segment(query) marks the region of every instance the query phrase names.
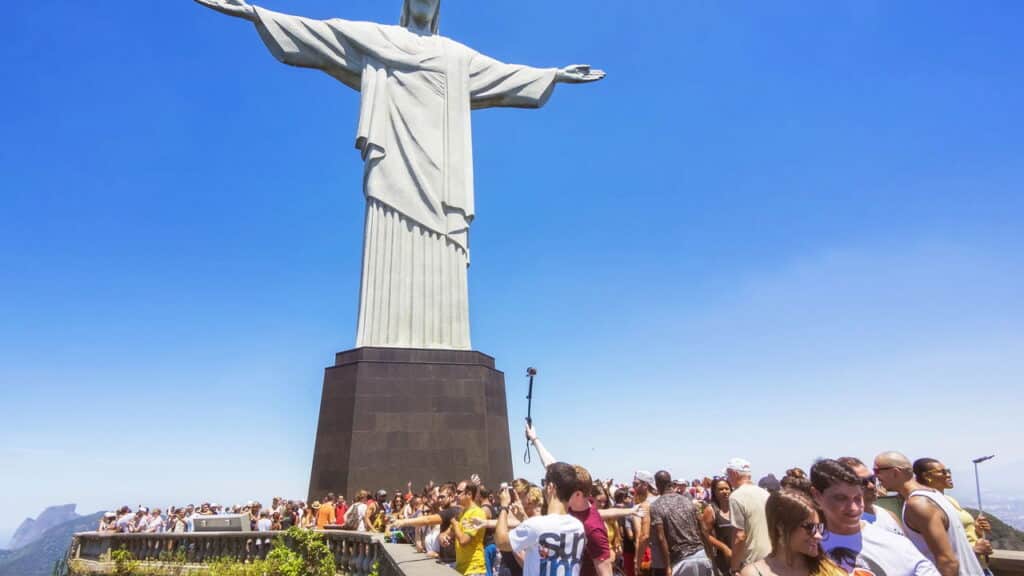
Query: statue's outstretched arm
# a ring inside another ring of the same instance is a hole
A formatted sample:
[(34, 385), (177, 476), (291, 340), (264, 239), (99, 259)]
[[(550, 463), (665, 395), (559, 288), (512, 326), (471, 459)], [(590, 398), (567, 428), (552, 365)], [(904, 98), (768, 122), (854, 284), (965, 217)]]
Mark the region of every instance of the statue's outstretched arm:
[(253, 22), (256, 20), (256, 12), (253, 6), (247, 3), (243, 0), (194, 0), (198, 3), (209, 8), (228, 15), (244, 19)]
[(556, 81), (564, 83), (582, 83), (598, 81), (604, 78), (606, 74), (603, 70), (592, 69), (589, 65), (571, 65), (559, 70), (556, 76)]

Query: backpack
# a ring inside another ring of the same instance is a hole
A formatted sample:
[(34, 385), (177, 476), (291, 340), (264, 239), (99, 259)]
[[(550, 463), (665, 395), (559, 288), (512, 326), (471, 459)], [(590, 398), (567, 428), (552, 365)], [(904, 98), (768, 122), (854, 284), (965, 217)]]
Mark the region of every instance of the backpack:
[(345, 530), (357, 530), (360, 522), (360, 516), (359, 511), (360, 507), (358, 503), (354, 503), (346, 512), (344, 518), (344, 524), (343, 526)]

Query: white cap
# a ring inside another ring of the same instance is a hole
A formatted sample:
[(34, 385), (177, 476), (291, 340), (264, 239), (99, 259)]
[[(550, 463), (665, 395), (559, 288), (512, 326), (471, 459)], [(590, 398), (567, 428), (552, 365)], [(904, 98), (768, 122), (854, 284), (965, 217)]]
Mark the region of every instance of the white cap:
[(741, 458), (733, 458), (728, 461), (725, 470), (727, 471), (731, 470), (737, 472), (745, 474), (750, 474), (752, 470), (750, 462)]
[(639, 470), (634, 473), (634, 481), (639, 481), (647, 484), (652, 487), (656, 486), (653, 474), (648, 471), (644, 470)]

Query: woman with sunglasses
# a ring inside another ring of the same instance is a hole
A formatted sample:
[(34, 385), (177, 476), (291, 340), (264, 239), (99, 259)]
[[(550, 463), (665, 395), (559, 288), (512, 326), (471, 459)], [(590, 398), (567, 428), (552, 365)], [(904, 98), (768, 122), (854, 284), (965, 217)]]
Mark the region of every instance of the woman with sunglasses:
[(783, 490), (771, 494), (766, 504), (766, 516), (772, 551), (766, 558), (745, 566), (741, 572), (741, 576), (845, 576), (846, 572), (832, 562), (822, 550), (821, 543), (824, 527), (811, 500), (801, 493)]
[(965, 510), (955, 498), (944, 492), (954, 487), (951, 470), (940, 461), (932, 458), (920, 458), (913, 463), (913, 470), (915, 478), (918, 482), (943, 494), (958, 512), (959, 519), (965, 531), (969, 543), (981, 560), (984, 555), (991, 554), (993, 546), (985, 539), (985, 533), (991, 531), (991, 524), (985, 516), (981, 515), (976, 520), (969, 512)]

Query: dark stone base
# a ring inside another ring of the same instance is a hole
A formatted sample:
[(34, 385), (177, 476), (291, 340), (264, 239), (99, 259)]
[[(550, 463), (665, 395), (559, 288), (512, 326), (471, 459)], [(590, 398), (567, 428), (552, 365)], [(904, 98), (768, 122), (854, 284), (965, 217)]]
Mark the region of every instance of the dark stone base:
[(429, 482), (459, 481), (477, 472), (488, 486), (513, 479), (503, 372), (494, 369), (494, 359), (476, 351), (375, 348), (359, 348), (336, 354), (336, 364), (326, 369), (309, 491), (309, 500), (323, 499), (328, 491), (352, 497), (357, 490), (404, 489), (409, 480), (418, 488)]

